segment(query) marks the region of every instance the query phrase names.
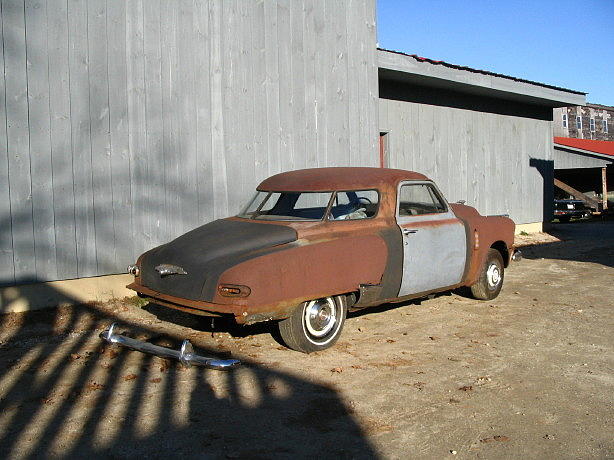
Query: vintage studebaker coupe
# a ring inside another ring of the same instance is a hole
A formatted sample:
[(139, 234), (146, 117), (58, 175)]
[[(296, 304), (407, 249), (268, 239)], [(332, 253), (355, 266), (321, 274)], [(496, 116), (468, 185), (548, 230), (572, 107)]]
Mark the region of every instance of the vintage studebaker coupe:
[(292, 171), (270, 177), (260, 184), (254, 197), (239, 215), (205, 224), (168, 243), (144, 253), (129, 270), (136, 278), (128, 287), (158, 304), (200, 315), (218, 316), (229, 315), (242, 324), (273, 320), (277, 322), (280, 334), (288, 347), (305, 353), (329, 348), (339, 337), (348, 312), (388, 302), (396, 302), (465, 286), (479, 299), (493, 299), (502, 288), (504, 270), (513, 256), (514, 222), (505, 216), (483, 217), (472, 207), (459, 204), (448, 204), (434, 183), (422, 174), (403, 170), (374, 168), (340, 167)]

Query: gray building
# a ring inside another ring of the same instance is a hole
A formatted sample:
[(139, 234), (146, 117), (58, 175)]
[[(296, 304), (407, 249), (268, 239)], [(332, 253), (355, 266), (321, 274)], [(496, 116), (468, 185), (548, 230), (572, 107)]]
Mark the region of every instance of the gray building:
[(22, 1), (4, 0), (1, 9), (4, 71), (0, 77), (0, 256), (0, 284), (85, 277), (120, 272), (140, 253), (210, 220), (236, 213), (260, 180), (281, 171), (311, 167), (356, 164), (375, 165), (377, 144), (377, 82), (375, 8), (374, 0), (314, 1), (249, 1), (215, 0), (166, 2), (133, 0)]
[(122, 272), (137, 255), (207, 221), (236, 213), (260, 180), (281, 171), (310, 167), (379, 164), (421, 171), (436, 180), (450, 200), (465, 200), (484, 214), (509, 214), (522, 229), (540, 229), (552, 187), (552, 108), (585, 103), (583, 93), (376, 49), (375, 0), (308, 1), (228, 0), (162, 2), (106, 0), (77, 1), (4, 0), (1, 8), (3, 73), (0, 77), (0, 246), (0, 285), (88, 277)]
[(518, 230), (539, 231), (544, 221), (549, 222), (551, 213), (553, 168), (552, 107), (583, 102), (585, 94), (547, 85), (396, 52), (378, 50), (380, 95), (379, 109), (380, 131), (385, 137), (389, 166), (418, 170), (435, 179), (450, 201), (463, 200), (484, 214), (508, 214), (516, 222)]
[(614, 199), (614, 195), (612, 191), (614, 182), (614, 142), (561, 137), (555, 137), (553, 155), (555, 174), (556, 196), (563, 198), (570, 196), (583, 201), (589, 206), (596, 210), (601, 211), (612, 208), (611, 203)]

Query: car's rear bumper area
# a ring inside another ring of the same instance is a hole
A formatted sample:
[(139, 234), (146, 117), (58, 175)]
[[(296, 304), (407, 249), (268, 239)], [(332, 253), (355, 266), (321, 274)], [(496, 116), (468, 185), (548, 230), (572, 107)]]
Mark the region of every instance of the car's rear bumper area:
[(222, 316), (231, 315), (240, 318), (244, 316), (245, 307), (237, 305), (231, 305), (219, 304), (208, 302), (190, 300), (158, 292), (136, 282), (134, 282), (126, 286), (126, 287), (137, 292), (142, 296), (152, 299), (155, 303), (182, 311), (193, 314), (204, 316)]
[(570, 211), (572, 210), (568, 211), (555, 211), (554, 216), (555, 218), (561, 216), (578, 217), (582, 217), (586, 215), (590, 215), (591, 214), (590, 210), (576, 210)]
[(118, 345), (127, 348), (163, 358), (177, 359), (183, 365), (187, 367), (194, 365), (200, 366), (211, 369), (222, 370), (228, 370), (240, 365), (240, 361), (233, 359), (223, 359), (201, 356), (195, 353), (193, 348), (188, 339), (184, 340), (179, 350), (174, 350), (147, 342), (133, 339), (133, 338), (115, 333), (116, 324), (114, 322), (108, 329), (100, 334), (100, 337), (112, 345)]

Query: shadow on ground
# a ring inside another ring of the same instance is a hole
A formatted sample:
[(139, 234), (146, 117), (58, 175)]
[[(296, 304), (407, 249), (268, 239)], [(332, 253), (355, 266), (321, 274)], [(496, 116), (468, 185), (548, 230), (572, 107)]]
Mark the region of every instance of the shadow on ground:
[[(547, 233), (559, 238), (560, 242), (529, 246), (522, 248), (523, 256), (528, 259), (554, 259), (596, 263), (610, 267), (614, 267), (614, 219), (610, 217), (606, 219), (597, 218), (589, 220), (573, 221), (569, 223), (553, 223)], [(570, 250), (573, 245), (574, 251)]]
[[(241, 458), (302, 457), (375, 458), (376, 454), (352, 413), (352, 408), (343, 403), (336, 389), (264, 366), (254, 359), (236, 370), (224, 372), (194, 368), (183, 368), (174, 362), (104, 345), (97, 335), (127, 309), (124, 303), (111, 308), (95, 304), (0, 316), (0, 458), (69, 457), (73, 458), (98, 457), (126, 458), (130, 457)], [(183, 338), (168, 332), (163, 324), (158, 329), (124, 319), (119, 322), (119, 331), (130, 331), (129, 335), (165, 345), (178, 346)], [(225, 356), (229, 354), (194, 339), (198, 353), (213, 356)]]

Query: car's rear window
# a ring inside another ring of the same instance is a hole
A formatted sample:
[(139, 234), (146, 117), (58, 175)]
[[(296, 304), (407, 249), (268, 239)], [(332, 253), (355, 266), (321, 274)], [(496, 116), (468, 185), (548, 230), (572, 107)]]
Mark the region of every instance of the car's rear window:
[(260, 220), (323, 220), (332, 196), (332, 192), (268, 192), (258, 191), (256, 195), (238, 216), (248, 218)]
[(249, 203), (237, 216), (257, 220), (294, 220), (301, 221), (305, 220), (312, 221), (322, 220), (326, 217), (331, 220), (351, 220), (371, 218), (377, 214), (379, 203), (379, 196), (376, 190), (361, 190), (357, 191), (319, 192), (274, 192), (258, 191)]

